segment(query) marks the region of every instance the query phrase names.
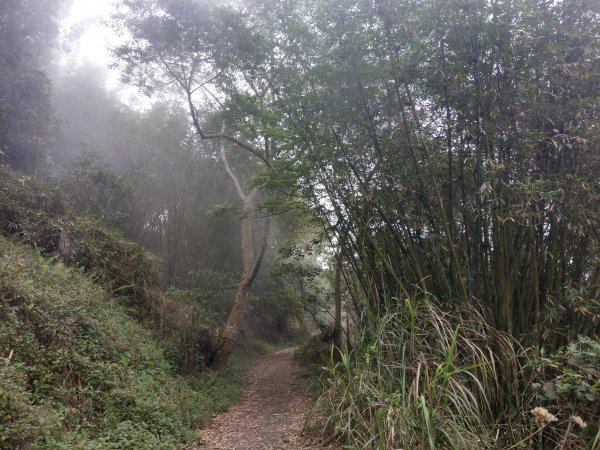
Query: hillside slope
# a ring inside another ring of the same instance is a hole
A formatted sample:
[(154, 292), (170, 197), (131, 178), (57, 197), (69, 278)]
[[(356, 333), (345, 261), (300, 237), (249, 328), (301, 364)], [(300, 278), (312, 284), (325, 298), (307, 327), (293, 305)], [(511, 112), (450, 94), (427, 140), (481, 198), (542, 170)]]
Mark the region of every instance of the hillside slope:
[(191, 308), (165, 296), (162, 291), (159, 261), (149, 252), (93, 219), (76, 214), (59, 190), (32, 177), (17, 173), (5, 166), (0, 166), (0, 449), (169, 449), (198, 439), (196, 428), (207, 423), (213, 414), (223, 410), (238, 396), (243, 380), (236, 368), (219, 375), (196, 368), (183, 377), (179, 353), (200, 359), (197, 327), (209, 326), (210, 315), (190, 314)]
[(94, 284), (90, 278), (61, 264), (47, 261), (33, 251), (0, 237), (0, 423), (0, 448), (82, 448), (149, 449), (172, 448), (195, 437), (191, 431), (203, 410), (212, 400), (193, 388), (182, 378), (174, 374), (164, 357), (160, 345), (151, 334), (128, 316), (123, 308), (104, 290)]

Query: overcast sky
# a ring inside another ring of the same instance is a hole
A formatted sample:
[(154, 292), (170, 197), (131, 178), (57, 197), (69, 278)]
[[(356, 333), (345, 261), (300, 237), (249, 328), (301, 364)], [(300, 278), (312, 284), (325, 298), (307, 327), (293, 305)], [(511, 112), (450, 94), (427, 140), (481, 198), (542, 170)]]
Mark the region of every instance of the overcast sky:
[(108, 25), (108, 22), (118, 0), (73, 0), (72, 8), (63, 23), (62, 29), (70, 51), (70, 55), (80, 62), (86, 59), (106, 65), (111, 61), (107, 46), (116, 43), (116, 37)]
[[(115, 11), (115, 6), (120, 0), (72, 0), (72, 7), (62, 24), (62, 39), (64, 51), (62, 62), (70, 67), (80, 65), (87, 61), (92, 61), (104, 67), (108, 66), (112, 61), (109, 49), (120, 41), (110, 26), (110, 17)], [(106, 88), (119, 90), (121, 100), (135, 107), (145, 108), (151, 103), (146, 97), (138, 93), (136, 88), (122, 86), (119, 82), (119, 73), (115, 69), (110, 69)]]

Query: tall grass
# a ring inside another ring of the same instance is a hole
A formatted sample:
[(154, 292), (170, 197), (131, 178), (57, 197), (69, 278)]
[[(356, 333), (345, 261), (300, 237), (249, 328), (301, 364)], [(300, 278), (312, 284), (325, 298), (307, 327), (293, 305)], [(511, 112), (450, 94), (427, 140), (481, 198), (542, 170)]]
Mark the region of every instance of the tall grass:
[(341, 358), (332, 358), (326, 373), (325, 390), (319, 401), (319, 405), (329, 419), (324, 429), (342, 436), (347, 448), (362, 449), (471, 449), (497, 448), (502, 432), (497, 419), (519, 404), (517, 382), (520, 369), (515, 349), (516, 343), (507, 335), (494, 329), (483, 316), (472, 307), (465, 307), (453, 312), (443, 312), (433, 301), (410, 298), (389, 308), (384, 314), (374, 318), (373, 327), (365, 333), (353, 354), (344, 353)]

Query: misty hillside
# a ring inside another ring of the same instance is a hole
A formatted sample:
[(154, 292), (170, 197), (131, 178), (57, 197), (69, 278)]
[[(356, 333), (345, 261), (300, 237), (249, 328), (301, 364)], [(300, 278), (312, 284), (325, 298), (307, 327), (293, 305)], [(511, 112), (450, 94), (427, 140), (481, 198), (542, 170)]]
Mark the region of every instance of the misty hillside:
[(590, 0), (114, 0), (6, 0), (0, 3), (0, 449), (283, 449), (287, 450), (392, 449), (555, 449), (600, 450), (600, 2)]
[[(193, 340), (193, 335), (184, 335), (183, 322), (173, 323), (179, 302), (162, 294), (156, 259), (142, 248), (95, 221), (74, 213), (59, 191), (29, 176), (19, 175), (6, 168), (0, 168), (0, 220), (4, 236), (0, 237), (0, 288), (1, 308), (0, 345), (7, 350), (2, 377), (2, 429), (0, 441), (1, 448), (148, 448), (172, 448), (178, 444), (197, 439), (195, 427), (208, 421), (213, 413), (222, 409), (237, 395), (241, 383), (235, 368), (219, 380), (208, 374), (185, 380), (179, 373), (193, 366), (182, 367), (178, 352), (187, 352), (183, 339)], [(214, 315), (207, 311), (196, 311), (196, 327), (210, 327)], [(171, 315), (159, 310), (159, 302), (164, 303)], [(158, 329), (154, 322), (163, 324), (164, 329)]]
[(0, 297), (2, 301), (0, 335), (0, 345), (11, 352), (6, 356), (0, 384), (2, 429), (0, 433), (0, 447), (8, 449), (20, 448), (141, 449), (171, 449), (177, 444), (196, 438), (193, 428), (200, 420), (208, 421), (207, 410), (219, 408), (227, 394), (227, 385), (198, 389), (177, 375), (164, 355), (164, 346), (127, 314), (126, 310), (110, 293), (94, 284), (92, 278), (62, 265), (46, 261), (32, 249), (26, 249), (1, 236), (0, 241)]

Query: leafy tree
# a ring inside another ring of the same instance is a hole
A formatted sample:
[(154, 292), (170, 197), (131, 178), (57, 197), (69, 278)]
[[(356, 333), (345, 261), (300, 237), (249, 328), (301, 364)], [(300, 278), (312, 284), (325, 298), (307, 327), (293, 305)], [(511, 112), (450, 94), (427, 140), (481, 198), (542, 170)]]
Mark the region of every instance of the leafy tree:
[[(116, 55), (122, 63), (125, 76), (150, 91), (166, 86), (173, 86), (182, 94), (188, 106), (193, 127), (201, 140), (220, 140), (219, 154), (241, 204), (242, 216), (240, 221), (242, 258), (242, 276), (222, 336), (223, 342), (214, 360), (214, 368), (224, 368), (236, 342), (240, 323), (252, 285), (259, 271), (267, 245), (269, 218), (265, 217), (258, 248), (253, 247), (253, 221), (249, 216), (258, 207), (259, 191), (256, 186), (246, 190), (240, 177), (234, 171), (226, 155), (225, 142), (246, 151), (258, 159), (266, 168), (270, 168), (274, 152), (268, 135), (259, 127), (237, 120), (247, 116), (245, 109), (260, 110), (260, 103), (249, 96), (246, 104), (235, 90), (221, 89), (217, 92), (212, 92), (211, 87), (230, 86), (222, 80), (232, 80), (239, 74), (238, 65), (250, 64), (261, 57), (255, 46), (260, 44), (238, 14), (227, 8), (217, 7), (208, 2), (181, 1), (170, 2), (124, 1), (127, 11), (119, 16), (119, 22), (131, 36), (131, 41), (116, 50)], [(200, 92), (226, 112), (220, 119), (222, 124), (210, 132), (205, 126), (196, 105), (196, 96)], [(226, 132), (225, 123), (233, 120), (236, 135)], [(268, 120), (256, 121), (263, 126)], [(229, 102), (233, 97), (240, 102)]]
[(55, 132), (55, 122), (50, 98), (51, 84), (44, 71), (45, 65), (49, 62), (53, 43), (58, 31), (58, 22), (67, 4), (67, 0), (4, 0), (0, 6), (0, 160), (22, 170), (32, 170), (45, 161), (48, 155), (47, 151)]
[[(254, 1), (239, 9), (209, 7), (196, 1), (186, 15), (188, 21), (203, 11), (209, 26), (175, 41), (179, 49), (193, 50), (197, 63), (209, 61), (198, 89), (216, 89), (216, 99), (227, 98), (225, 117), (236, 117), (237, 133), (256, 143), (261, 135), (277, 157), (259, 181), (264, 185), (307, 197), (338, 241), (362, 285), (369, 307), (376, 311), (388, 301), (419, 290), (428, 292), (447, 304), (477, 301), (486, 306), (499, 329), (554, 346), (563, 341), (559, 331), (597, 332), (596, 257), (598, 249), (597, 128), (593, 119), (597, 114), (599, 11), (592, 2), (569, 1), (557, 3), (472, 0), (465, 2), (300, 2)], [(179, 76), (179, 84), (196, 83), (197, 71)], [(205, 132), (197, 121), (204, 138), (235, 139), (218, 132)], [(122, 55), (144, 54), (150, 47), (143, 45)], [(183, 20), (167, 13), (170, 29)], [(164, 54), (179, 54), (154, 45)], [(216, 19), (232, 26), (216, 27)]]

